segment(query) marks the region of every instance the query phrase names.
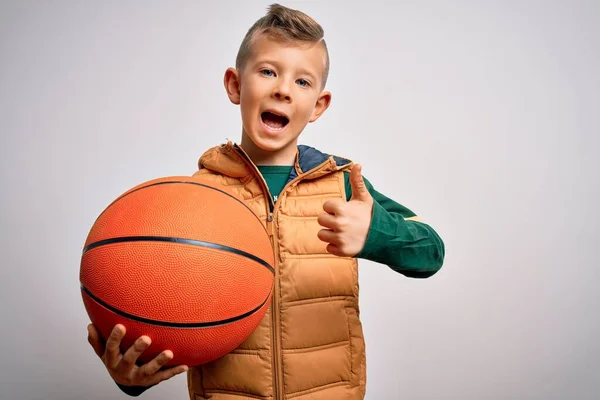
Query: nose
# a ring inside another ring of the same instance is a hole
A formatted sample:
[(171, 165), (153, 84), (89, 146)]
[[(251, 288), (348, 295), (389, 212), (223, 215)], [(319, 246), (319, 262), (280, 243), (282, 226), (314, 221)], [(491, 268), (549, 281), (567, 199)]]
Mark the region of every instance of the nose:
[(277, 99), (280, 100), (287, 101), (291, 101), (291, 92), (289, 84), (286, 79), (279, 79), (273, 90), (272, 96)]

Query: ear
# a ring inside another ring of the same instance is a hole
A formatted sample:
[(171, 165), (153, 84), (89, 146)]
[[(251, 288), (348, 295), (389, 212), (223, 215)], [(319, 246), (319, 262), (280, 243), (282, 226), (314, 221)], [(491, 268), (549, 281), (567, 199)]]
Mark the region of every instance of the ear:
[(240, 92), (241, 88), (240, 81), (240, 76), (239, 71), (234, 68), (228, 68), (225, 73), (224, 78), (224, 85), (228, 96), (230, 100), (233, 104), (240, 105)]
[(313, 122), (317, 120), (326, 110), (329, 106), (331, 101), (331, 93), (327, 91), (322, 91), (317, 100), (310, 119), (309, 118), (309, 122)]

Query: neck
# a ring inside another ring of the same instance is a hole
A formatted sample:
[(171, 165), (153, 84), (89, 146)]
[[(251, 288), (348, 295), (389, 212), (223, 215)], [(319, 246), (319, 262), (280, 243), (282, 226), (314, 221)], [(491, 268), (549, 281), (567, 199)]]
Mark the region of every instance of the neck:
[(260, 148), (246, 135), (242, 135), (242, 140), (240, 145), (255, 165), (280, 165), (287, 166), (294, 165), (297, 151), (297, 143), (294, 141), (283, 148), (273, 151), (265, 150)]

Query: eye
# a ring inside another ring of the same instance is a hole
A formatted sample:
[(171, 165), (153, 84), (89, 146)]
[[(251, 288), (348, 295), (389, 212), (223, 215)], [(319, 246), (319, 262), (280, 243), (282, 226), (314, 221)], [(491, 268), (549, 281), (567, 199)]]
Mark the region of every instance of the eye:
[(310, 86), (310, 82), (306, 81), (308, 80), (302, 79), (298, 79), (296, 82), (301, 86), (306, 87)]
[(262, 74), (266, 76), (270, 77), (275, 75), (273, 71), (269, 69), (264, 69), (260, 71), (261, 73)]

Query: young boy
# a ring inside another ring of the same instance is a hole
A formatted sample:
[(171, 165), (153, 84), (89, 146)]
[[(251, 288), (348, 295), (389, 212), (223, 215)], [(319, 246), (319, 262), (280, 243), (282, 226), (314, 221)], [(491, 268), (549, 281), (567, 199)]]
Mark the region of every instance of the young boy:
[(212, 363), (189, 369), (185, 366), (160, 369), (174, 355), (168, 349), (146, 365), (136, 366), (137, 357), (150, 345), (150, 338), (143, 336), (123, 355), (118, 348), (126, 328), (117, 324), (105, 345), (93, 325), (89, 326), (89, 341), (105, 364), (111, 376), (125, 393), (136, 396), (151, 386), (187, 370), (190, 399), (232, 400), (246, 398), (271, 400), (296, 399), (364, 399), (366, 382), (365, 347), (359, 315), (357, 258), (364, 258), (388, 265), (394, 270), (408, 277), (426, 278), (438, 271), (443, 263), (444, 247), (441, 239), (431, 227), (420, 222), (413, 212), (381, 194), (361, 175), (361, 167), (343, 158), (330, 156), (310, 147), (297, 145), (298, 137), (308, 123), (316, 121), (328, 108), (332, 95), (324, 89), (328, 73), (329, 58), (321, 27), (306, 14), (275, 4), (270, 7), (268, 14), (253, 25), (242, 42), (236, 61), (236, 68), (228, 68), (223, 79), (231, 103), (240, 105), (243, 125), (241, 145), (229, 143), (209, 149), (200, 159), (198, 175), (226, 185), (245, 201), (264, 222), (272, 238), (276, 262), (276, 275), (272, 304), (258, 328), (238, 349)]

